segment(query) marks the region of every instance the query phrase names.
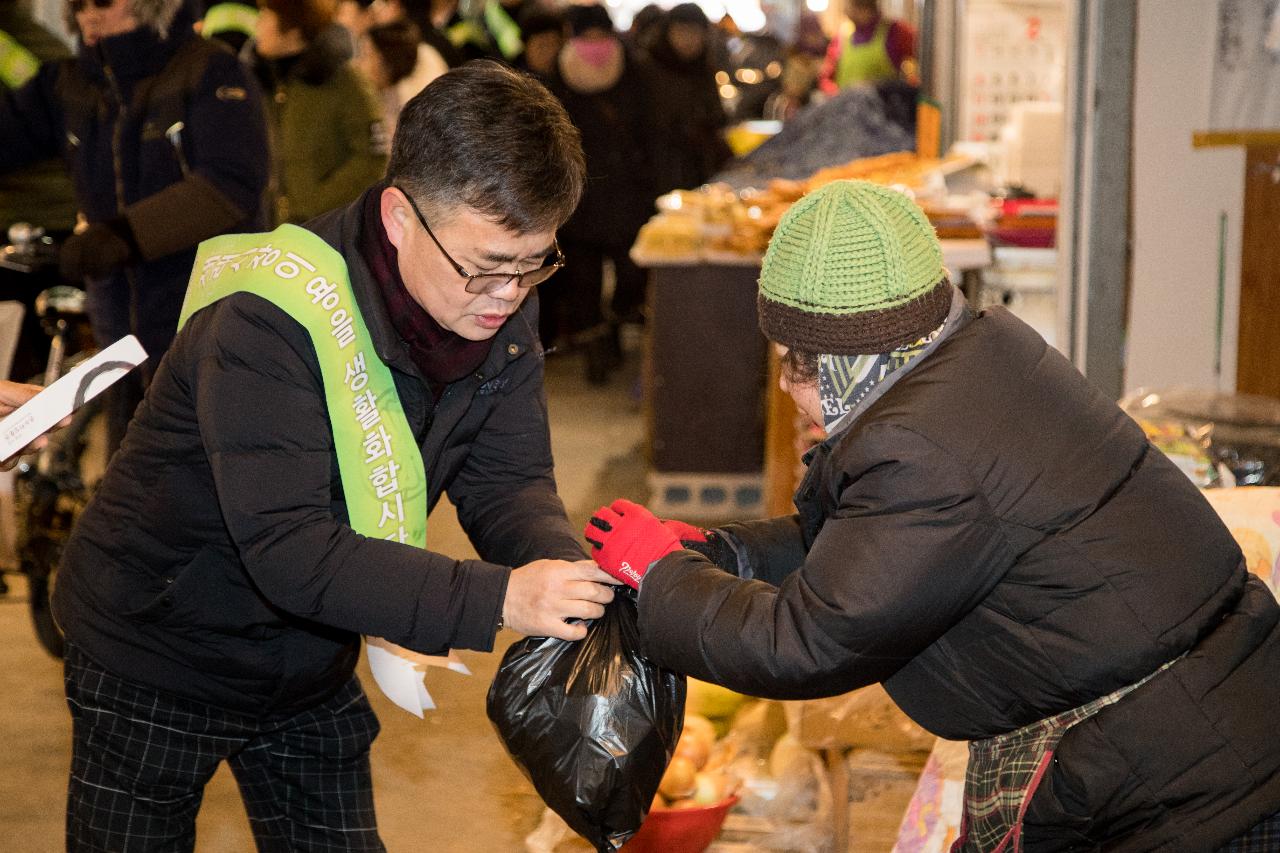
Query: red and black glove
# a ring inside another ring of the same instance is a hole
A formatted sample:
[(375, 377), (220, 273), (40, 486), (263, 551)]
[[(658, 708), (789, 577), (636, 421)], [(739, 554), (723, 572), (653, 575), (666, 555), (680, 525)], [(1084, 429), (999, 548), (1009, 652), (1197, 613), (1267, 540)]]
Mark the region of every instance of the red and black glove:
[(638, 589), (649, 567), (664, 556), (681, 548), (680, 541), (674, 533), (644, 507), (624, 499), (618, 499), (609, 506), (598, 509), (584, 529), (584, 536), (592, 546), (592, 557), (603, 570), (633, 588)]

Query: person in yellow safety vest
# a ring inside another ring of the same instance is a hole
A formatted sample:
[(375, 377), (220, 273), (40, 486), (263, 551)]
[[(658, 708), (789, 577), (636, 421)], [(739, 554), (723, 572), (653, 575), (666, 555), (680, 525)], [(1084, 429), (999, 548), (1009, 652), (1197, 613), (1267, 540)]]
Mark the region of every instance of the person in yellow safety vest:
[(878, 0), (845, 0), (847, 17), (830, 43), (819, 79), (819, 88), (826, 94), (831, 95), (844, 88), (861, 83), (872, 83), (900, 77), (909, 79), (915, 76), (915, 32), (903, 21), (890, 19), (882, 15)]

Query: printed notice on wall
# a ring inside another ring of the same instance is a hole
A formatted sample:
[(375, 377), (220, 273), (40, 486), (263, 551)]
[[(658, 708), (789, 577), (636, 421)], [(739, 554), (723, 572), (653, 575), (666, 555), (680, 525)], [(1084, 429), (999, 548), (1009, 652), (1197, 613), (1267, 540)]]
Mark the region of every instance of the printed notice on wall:
[(1280, 130), (1280, 0), (1219, 0), (1210, 109), (1210, 128), (1214, 130)]

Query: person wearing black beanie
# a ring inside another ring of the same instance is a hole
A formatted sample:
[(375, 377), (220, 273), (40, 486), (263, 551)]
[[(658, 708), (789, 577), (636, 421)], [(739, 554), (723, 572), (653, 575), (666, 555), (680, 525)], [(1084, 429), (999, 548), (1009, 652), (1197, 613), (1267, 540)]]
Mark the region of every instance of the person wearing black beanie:
[[(542, 333), (546, 345), (558, 339), (583, 346), (588, 381), (604, 382), (618, 357), (617, 322), (639, 316), (645, 285), (644, 273), (629, 260), (628, 249), (652, 210), (654, 194), (651, 166), (651, 112), (647, 76), (638, 57), (624, 45), (603, 5), (572, 6), (564, 13), (569, 37), (559, 56), (552, 91), (559, 97), (580, 132), (589, 175), (582, 202), (560, 234), (568, 263), (558, 286), (543, 292)], [(617, 277), (608, 317), (602, 305), (603, 262), (610, 258)]]
[(708, 26), (710, 22), (702, 8), (695, 3), (682, 3), (672, 8), (667, 14), (668, 23), (686, 23), (702, 27)]
[(606, 8), (600, 5), (573, 5), (567, 8), (564, 14), (566, 24), (572, 37), (581, 36), (593, 28), (597, 28), (607, 32), (614, 32), (613, 23)]
[(670, 9), (656, 33), (649, 54), (652, 60), (655, 90), (663, 93), (656, 117), (655, 135), (659, 146), (654, 158), (657, 165), (657, 188), (660, 193), (679, 188), (694, 188), (706, 182), (729, 159), (731, 152), (721, 135), (726, 119), (709, 57), (712, 28), (703, 10), (694, 3), (684, 3)]
[(646, 51), (651, 48), (657, 33), (661, 28), (665, 14), (661, 8), (654, 3), (650, 3), (635, 13), (627, 37), (633, 47)]

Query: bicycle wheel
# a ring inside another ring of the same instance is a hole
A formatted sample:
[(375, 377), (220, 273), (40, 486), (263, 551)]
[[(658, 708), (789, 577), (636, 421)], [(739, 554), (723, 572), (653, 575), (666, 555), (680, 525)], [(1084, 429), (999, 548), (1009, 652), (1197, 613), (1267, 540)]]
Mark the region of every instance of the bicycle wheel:
[(63, 634), (53, 617), (51, 606), (51, 596), (61, 552), (61, 546), (46, 537), (32, 544), (33, 557), (30, 562), (23, 560), (23, 570), (27, 574), (29, 589), (29, 610), (37, 640), (54, 657), (61, 658), (65, 651), (65, 642)]
[(104, 458), (105, 432), (100, 408), (94, 401), (78, 410), (67, 428), (54, 435), (47, 450), (49, 464), (29, 467), (19, 479), (24, 522), (23, 541), (20, 550), (21, 569), (27, 577), (29, 588), (29, 611), (38, 641), (52, 656), (61, 657), (65, 650), (64, 638), (52, 615), (51, 598), (64, 545), (100, 476)]

